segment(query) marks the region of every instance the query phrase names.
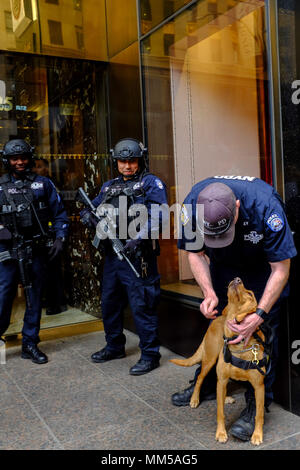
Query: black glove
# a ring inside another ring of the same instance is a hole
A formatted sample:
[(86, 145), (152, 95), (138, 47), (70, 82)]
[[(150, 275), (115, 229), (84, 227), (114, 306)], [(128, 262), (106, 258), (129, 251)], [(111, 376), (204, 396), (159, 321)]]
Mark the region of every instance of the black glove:
[(8, 240), (12, 239), (12, 235), (10, 231), (5, 227), (2, 224), (0, 227), (0, 241), (3, 240)]
[(98, 221), (96, 217), (87, 209), (84, 209), (80, 214), (81, 218), (80, 221), (89, 228), (94, 229), (92, 228), (96, 228)]
[(141, 242), (141, 240), (139, 239), (131, 239), (125, 244), (124, 249), (124, 251), (127, 256), (131, 256), (135, 254)]
[(57, 238), (54, 242), (53, 245), (49, 251), (49, 261), (52, 261), (63, 249), (63, 241), (61, 238)]

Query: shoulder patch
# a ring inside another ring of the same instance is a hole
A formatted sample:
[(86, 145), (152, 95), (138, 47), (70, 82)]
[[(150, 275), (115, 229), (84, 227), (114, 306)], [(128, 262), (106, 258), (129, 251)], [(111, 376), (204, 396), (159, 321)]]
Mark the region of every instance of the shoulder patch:
[(43, 187), (43, 182), (34, 182), (31, 184), (31, 188), (34, 189), (42, 189)]
[(279, 232), (284, 226), (284, 222), (283, 220), (278, 214), (274, 213), (268, 218), (267, 223), (267, 224), (272, 231), (275, 232)]
[(163, 189), (163, 183), (157, 178), (156, 177), (155, 182), (156, 186), (160, 189)]
[(189, 218), (187, 209), (185, 205), (183, 203), (181, 211), (181, 222), (184, 227), (187, 223), (188, 223), (190, 219)]

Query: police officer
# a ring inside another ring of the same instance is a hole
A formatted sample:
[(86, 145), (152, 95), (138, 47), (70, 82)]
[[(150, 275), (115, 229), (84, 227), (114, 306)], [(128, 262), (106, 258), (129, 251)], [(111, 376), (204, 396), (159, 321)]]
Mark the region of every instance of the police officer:
[[(21, 139), (14, 139), (7, 142), (1, 152), (3, 163), (7, 173), (0, 178), (0, 336), (4, 334), (9, 325), (12, 307), (18, 284), (21, 279), (26, 295), (26, 308), (22, 333), (22, 358), (29, 359), (38, 364), (47, 363), (48, 357), (38, 348), (41, 311), (41, 302), (43, 283), (47, 261), (56, 257), (62, 250), (64, 241), (68, 231), (68, 219), (62, 203), (52, 182), (48, 178), (34, 174), (32, 170), (34, 165), (33, 148), (25, 141)], [(55, 233), (55, 239), (52, 245), (47, 232), (49, 222), (51, 222)]]
[[(274, 338), (271, 368), (265, 379), (265, 407), (269, 406), (273, 399), (272, 386), (275, 376), (275, 367), (278, 354), (278, 341), (277, 332), (279, 324), (279, 312), (282, 301), (288, 294), (288, 281), (290, 265), (290, 259), (296, 255), (296, 251), (291, 231), (288, 224), (281, 199), (275, 189), (258, 178), (237, 176), (216, 176), (204, 180), (196, 184), (186, 198), (182, 207), (181, 220), (184, 234), (177, 244), (179, 248), (188, 251), (189, 264), (196, 280), (201, 287), (205, 297), (200, 306), (200, 311), (207, 319), (212, 320), (221, 313), (227, 302), (227, 288), (230, 281), (239, 276), (247, 289), (253, 290), (258, 301), (257, 312), (249, 315), (239, 324), (230, 321), (229, 327), (238, 337), (230, 343), (237, 343), (244, 339), (246, 344), (255, 329), (265, 321), (273, 328)], [(231, 429), (231, 434), (242, 440), (250, 440), (255, 424), (255, 404), (253, 388), (249, 385), (246, 394), (247, 406)], [(172, 396), (172, 403), (177, 406), (188, 405), (193, 392), (196, 379), (201, 369), (201, 365), (196, 371), (192, 385), (182, 392), (176, 393)], [(212, 398), (212, 374), (203, 388), (201, 399)], [(204, 237), (204, 245), (199, 244), (199, 238), (195, 237), (198, 232)], [(201, 223), (201, 208), (205, 210), (203, 227)]]
[[(156, 309), (160, 293), (159, 276), (157, 268), (157, 243), (151, 239), (151, 204), (161, 205), (167, 202), (165, 183), (147, 171), (145, 162), (146, 150), (141, 142), (131, 138), (127, 138), (119, 141), (111, 152), (114, 164), (116, 164), (120, 176), (105, 183), (102, 187), (98, 196), (94, 199), (93, 204), (100, 209), (108, 204), (114, 208), (117, 228), (120, 232), (120, 216), (128, 215), (126, 229), (135, 221), (130, 215), (118, 212), (121, 205), (121, 198), (125, 199), (129, 213), (135, 204), (141, 204), (147, 209), (148, 219), (141, 227), (137, 227), (137, 235), (130, 237), (127, 232), (123, 241), (125, 251), (140, 276), (139, 279), (125, 260), (120, 260), (114, 252), (108, 240), (102, 242), (105, 252), (105, 260), (103, 274), (101, 307), (107, 345), (91, 356), (92, 361), (99, 363), (125, 357), (125, 336), (123, 332), (123, 311), (128, 301), (133, 315), (140, 342), (141, 356), (139, 360), (130, 370), (130, 375), (141, 375), (149, 372), (158, 367), (160, 358), (158, 332), (158, 319)], [(83, 223), (94, 224), (93, 215), (86, 210), (81, 212)], [(122, 239), (123, 235), (119, 233), (118, 238)]]

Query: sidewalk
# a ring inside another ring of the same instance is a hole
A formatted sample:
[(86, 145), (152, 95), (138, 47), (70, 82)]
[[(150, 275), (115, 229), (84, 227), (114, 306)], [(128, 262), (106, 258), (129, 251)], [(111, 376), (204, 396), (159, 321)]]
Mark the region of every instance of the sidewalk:
[[(38, 365), (20, 358), (20, 345), (6, 349), (6, 364), (0, 366), (0, 449), (34, 449), (61, 450), (66, 449), (125, 450), (224, 450), (228, 449), (249, 450), (255, 449), (282, 450), (300, 448), (300, 417), (287, 412), (275, 403), (270, 408), (270, 413), (265, 415), (264, 444), (256, 448), (249, 443), (243, 443), (231, 437), (225, 445), (215, 442), (216, 414), (216, 401), (203, 402), (197, 409), (173, 407), (170, 400), (172, 393), (186, 388), (195, 368), (181, 368), (167, 361), (176, 354), (162, 347), (161, 367), (144, 376), (134, 377), (129, 375), (128, 370), (139, 358), (138, 337), (127, 330), (127, 358), (97, 365), (90, 361), (90, 355), (105, 345), (104, 331), (41, 342), (40, 347), (49, 356), (49, 364)], [(234, 396), (237, 402), (226, 406), (227, 428), (232, 424), (244, 407), (243, 393), (240, 389)]]

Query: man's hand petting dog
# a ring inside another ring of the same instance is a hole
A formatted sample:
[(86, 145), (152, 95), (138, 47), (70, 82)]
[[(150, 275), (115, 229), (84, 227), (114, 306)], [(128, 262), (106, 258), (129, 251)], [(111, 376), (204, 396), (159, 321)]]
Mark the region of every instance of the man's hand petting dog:
[(206, 295), (204, 299), (200, 305), (200, 310), (203, 315), (208, 319), (210, 320), (215, 319), (217, 314), (218, 314), (218, 310), (216, 308), (219, 302), (218, 298), (214, 292), (210, 293), (211, 294)]
[(255, 313), (254, 313), (245, 317), (241, 323), (238, 323), (235, 318), (233, 321), (227, 321), (227, 324), (230, 329), (238, 335), (236, 339), (228, 342), (228, 344), (236, 344), (240, 342), (244, 339), (244, 343), (245, 347), (248, 344), (249, 340), (254, 332), (263, 322), (261, 317)]

